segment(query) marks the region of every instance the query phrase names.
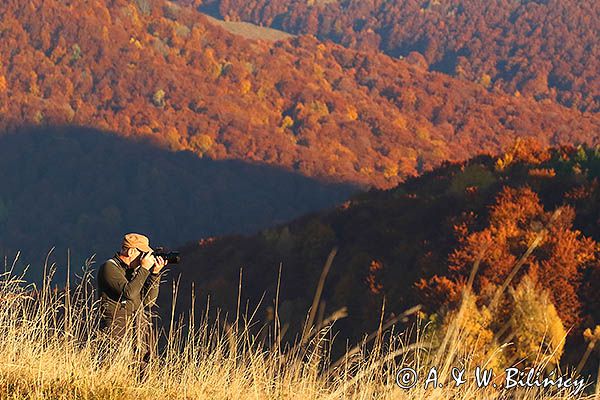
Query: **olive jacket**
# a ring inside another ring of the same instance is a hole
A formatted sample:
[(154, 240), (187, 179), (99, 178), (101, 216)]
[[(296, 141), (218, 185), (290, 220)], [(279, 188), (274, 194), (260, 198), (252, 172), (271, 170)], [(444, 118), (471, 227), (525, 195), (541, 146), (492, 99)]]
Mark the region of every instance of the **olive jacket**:
[(147, 270), (138, 266), (134, 269), (129, 267), (116, 255), (109, 259), (101, 265), (98, 271), (98, 286), (102, 316), (101, 325), (102, 330), (110, 330), (111, 334), (119, 336), (123, 335), (129, 321), (133, 321), (135, 317), (149, 317), (147, 312), (155, 303), (159, 292), (160, 274), (154, 274)]

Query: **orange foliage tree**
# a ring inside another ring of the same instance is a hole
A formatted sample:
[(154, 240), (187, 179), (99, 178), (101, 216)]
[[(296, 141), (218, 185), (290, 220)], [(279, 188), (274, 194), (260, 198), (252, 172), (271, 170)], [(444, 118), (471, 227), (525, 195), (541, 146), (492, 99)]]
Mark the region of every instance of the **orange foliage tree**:
[[(598, 263), (598, 244), (590, 238), (583, 236), (580, 231), (573, 229), (574, 209), (569, 206), (561, 206), (553, 212), (546, 211), (537, 194), (526, 186), (518, 188), (505, 187), (498, 196), (489, 213), (489, 223), (483, 230), (473, 231), (469, 226), (469, 221), (454, 226), (460, 245), (449, 257), (450, 277), (435, 277), (427, 281), (421, 280), (418, 284), (425, 297), (433, 305), (441, 306), (440, 302), (452, 303), (459, 300), (459, 295), (474, 267), (478, 266), (473, 284), (476, 291), (489, 301), (508, 278), (514, 275), (513, 283), (517, 283), (524, 274), (532, 275), (548, 292), (551, 300), (566, 327), (578, 326), (582, 322), (580, 293), (582, 285), (581, 276)], [(523, 261), (522, 257), (529, 251), (529, 255)]]

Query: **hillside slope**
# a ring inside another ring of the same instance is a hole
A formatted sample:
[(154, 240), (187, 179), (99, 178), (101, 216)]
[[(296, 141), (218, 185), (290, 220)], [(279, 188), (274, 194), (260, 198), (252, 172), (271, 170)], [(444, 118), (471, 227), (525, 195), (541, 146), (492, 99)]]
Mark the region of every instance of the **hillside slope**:
[(68, 248), (70, 251), (72, 270), (79, 272), (84, 260), (96, 253), (97, 262), (109, 257), (118, 249), (123, 234), (133, 231), (143, 232), (149, 236), (155, 246), (173, 247), (200, 237), (236, 233), (250, 233), (306, 213), (336, 205), (358, 190), (348, 185), (328, 184), (269, 165), (254, 165), (237, 160), (217, 160), (201, 159), (190, 152), (174, 152), (131, 138), (124, 138), (111, 133), (80, 127), (25, 128), (14, 134), (0, 136), (0, 253), (11, 264), (17, 251), (21, 252), (18, 266), (32, 264), (27, 278), (35, 282), (41, 279), (43, 262), (49, 250), (54, 247), (50, 262), (56, 261), (60, 267), (56, 282), (63, 283)]
[(275, 42), (251, 41), (231, 34), (208, 22), (204, 16), (193, 8), (162, 1), (95, 0), (71, 3), (53, 0), (36, 0), (29, 2), (3, 2), (0, 7), (0, 130), (4, 131), (25, 125), (82, 125), (120, 133), (125, 136), (149, 136), (173, 150), (188, 149), (198, 155), (212, 159), (238, 159), (280, 166), (309, 176), (390, 188), (406, 177), (422, 172), (446, 160), (462, 160), (481, 152), (499, 152), (518, 137), (533, 136), (548, 144), (597, 141), (600, 134), (600, 116), (567, 109), (554, 104), (488, 92), (483, 85), (464, 82), (425, 70), (417, 60), (412, 64), (380, 54), (364, 53), (307, 37)]
[[(363, 332), (374, 330), (379, 322), (382, 304), (385, 298), (385, 321), (418, 304), (423, 304), (425, 312), (434, 312), (454, 301), (479, 255), (483, 254), (474, 287), (482, 292), (503, 282), (535, 236), (544, 229), (549, 230), (517, 276), (517, 280), (526, 273), (535, 274), (543, 287), (549, 291), (560, 317), (575, 341), (580, 340), (582, 328), (592, 327), (600, 321), (600, 300), (597, 289), (600, 284), (600, 184), (600, 150), (564, 148), (549, 151), (523, 141), (499, 159), (483, 156), (462, 163), (448, 164), (387, 191), (375, 190), (356, 196), (333, 211), (316, 213), (250, 236), (229, 236), (193, 243), (183, 248), (183, 265), (172, 268), (170, 279), (180, 278), (178, 306), (188, 312), (191, 282), (195, 282), (197, 310), (210, 298), (211, 308), (221, 307), (235, 316), (240, 269), (242, 273), (242, 303), (252, 310), (259, 305), (256, 319), (268, 323), (272, 310), (267, 309), (276, 297), (279, 268), (281, 262), (281, 285), (279, 291), (279, 313), (283, 324), (290, 323), (290, 335), (299, 330), (310, 306), (323, 264), (332, 248), (337, 247), (338, 251), (326, 280), (322, 306), (325, 317), (343, 307), (348, 307), (348, 317), (336, 324), (343, 334), (358, 340)], [(162, 304), (170, 304), (170, 290), (163, 292)]]
[(396, 57), (408, 56), (411, 51), (419, 52), (431, 69), (445, 72), (453, 76), (499, 88), (509, 93), (516, 92), (539, 99), (551, 98), (567, 106), (595, 112), (600, 111), (600, 44), (597, 37), (600, 27), (600, 9), (597, 1), (583, 0), (516, 1), (506, 0), (487, 1), (459, 0), (440, 1), (390, 0), (367, 1), (241, 0), (209, 0), (204, 2), (204, 7), (217, 8), (225, 19), (233, 21), (243, 20), (296, 33), (308, 33), (358, 49), (378, 49)]

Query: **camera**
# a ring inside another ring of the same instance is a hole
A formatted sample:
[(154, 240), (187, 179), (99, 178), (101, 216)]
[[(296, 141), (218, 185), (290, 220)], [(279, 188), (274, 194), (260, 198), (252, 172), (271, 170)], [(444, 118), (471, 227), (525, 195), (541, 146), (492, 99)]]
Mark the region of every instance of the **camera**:
[(180, 254), (181, 253), (172, 251), (173, 252), (155, 252), (152, 254), (156, 257), (161, 257), (166, 260), (169, 264), (175, 264), (179, 263), (180, 259)]
[(180, 261), (180, 253), (175, 251), (166, 251), (161, 247), (157, 247), (152, 254), (156, 257), (161, 257), (169, 263), (167, 264), (178, 264)]

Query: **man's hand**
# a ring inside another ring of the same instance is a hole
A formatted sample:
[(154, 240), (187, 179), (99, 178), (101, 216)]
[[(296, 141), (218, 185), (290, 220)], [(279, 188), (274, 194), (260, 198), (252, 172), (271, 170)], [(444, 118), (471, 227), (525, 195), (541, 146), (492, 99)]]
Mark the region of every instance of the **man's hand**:
[(152, 273), (157, 274), (159, 274), (163, 267), (167, 265), (167, 260), (166, 260), (159, 256), (155, 258), (156, 261), (153, 268)]
[(150, 270), (153, 266), (155, 264), (156, 260), (153, 254), (151, 253), (146, 253), (140, 260), (141, 267), (147, 270)]

